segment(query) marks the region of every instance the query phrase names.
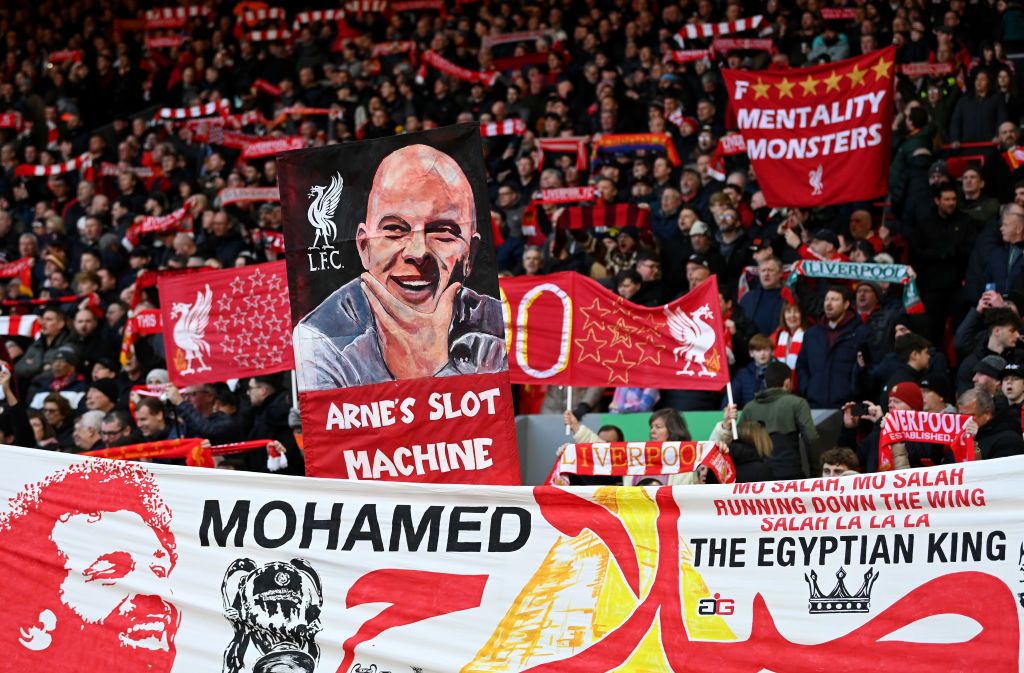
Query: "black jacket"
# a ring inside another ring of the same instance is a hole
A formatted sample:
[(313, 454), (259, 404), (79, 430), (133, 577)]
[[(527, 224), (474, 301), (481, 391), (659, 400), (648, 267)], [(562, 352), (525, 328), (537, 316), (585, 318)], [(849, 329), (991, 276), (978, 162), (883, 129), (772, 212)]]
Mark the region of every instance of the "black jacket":
[(736, 467), (736, 483), (770, 481), (774, 478), (772, 470), (768, 462), (761, 458), (755, 447), (740, 440), (735, 440), (729, 446), (729, 455)]
[[(288, 466), (282, 473), (301, 476), (305, 474), (303, 455), (297, 444), (292, 430), (288, 423), (290, 404), (289, 396), (282, 390), (270, 396), (262, 405), (253, 408), (253, 424), (247, 438), (251, 440), (261, 439), (276, 440), (286, 447)], [(267, 453), (263, 448), (244, 453), (247, 470), (259, 472), (267, 472)]]
[(998, 458), (1024, 454), (1024, 440), (1020, 432), (1015, 432), (990, 421), (978, 430), (975, 440), (977, 446), (980, 450), (982, 459)]
[(241, 422), (237, 417), (228, 415), (222, 412), (215, 412), (204, 418), (190, 402), (184, 402), (176, 407), (179, 419), (184, 422), (186, 428), (185, 436), (208, 439), (212, 445), (225, 444), (240, 441), (243, 435)]

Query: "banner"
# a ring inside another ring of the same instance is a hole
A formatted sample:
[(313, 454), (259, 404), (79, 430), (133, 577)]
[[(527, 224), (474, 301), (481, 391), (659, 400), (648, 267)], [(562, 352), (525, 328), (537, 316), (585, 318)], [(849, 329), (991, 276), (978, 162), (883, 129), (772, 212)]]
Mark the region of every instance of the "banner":
[(284, 152), (303, 148), (305, 145), (305, 139), (300, 136), (289, 136), (291, 137), (275, 138), (263, 140), (258, 140), (247, 145), (243, 150), (241, 156), (241, 160), (248, 160), (275, 155)]
[(431, 49), (423, 54), (421, 60), (422, 64), (417, 78), (426, 77), (425, 69), (428, 65), (447, 75), (463, 81), (474, 83), (480, 83), (488, 87), (492, 86), (500, 75), (495, 71), (482, 72), (458, 66)]
[(630, 303), (590, 278), (571, 272), (500, 279), (510, 357), (509, 361), (512, 383), (584, 386), (621, 386), (715, 390), (721, 390), (729, 380), (716, 276), (712, 276), (687, 295), (664, 306), (651, 308)]
[(5, 446), (0, 451), (0, 561), (10, 572), (0, 622), (0, 643), (5, 671), (44, 671), (126, 671), (238, 673), (242, 671), (485, 673), (593, 673), (599, 671), (850, 673), (864, 671), (926, 673), (957, 670), (1018, 671), (1021, 659), (1019, 550), (1024, 539), (1024, 459), (1019, 457), (881, 474), (790, 482), (648, 488), (581, 487), (491, 488), (455, 485), (371, 484), (113, 461)]
[(747, 152), (769, 207), (815, 207), (854, 201), (869, 200), (886, 193), (890, 153), (893, 110), (892, 84), (895, 47), (890, 47), (844, 61), (792, 70), (756, 71), (723, 70), (730, 102), (728, 113), (730, 127), (738, 128), (746, 141)]
[(270, 262), (263, 264), (226, 269), (199, 274), (161, 277), (158, 282), (165, 347), (167, 352), (167, 368), (171, 381), (181, 387), (275, 373), (292, 369), (293, 363), (287, 279), (284, 262)]
[(882, 422), (879, 443), (879, 470), (892, 469), (893, 463), (891, 444), (907, 442), (919, 442), (949, 446), (957, 463), (975, 460), (974, 437), (964, 431), (964, 425), (972, 419), (969, 415), (897, 410), (893, 409), (888, 412)]
[(163, 234), (171, 232), (192, 232), (192, 224), (191, 203), (186, 201), (186, 204), (177, 210), (162, 216), (138, 216), (128, 228), (121, 242), (124, 248), (130, 252), (136, 247), (143, 236), (150, 234)]
[(242, 188), (224, 188), (217, 195), (217, 201), (223, 206), (240, 203), (263, 202), (280, 202), (280, 196), (278, 187), (244, 187)]
[[(547, 484), (552, 485), (569, 485), (561, 479), (566, 474), (597, 476), (641, 477), (662, 476), (692, 472), (702, 465), (713, 472), (720, 483), (734, 483), (736, 478), (735, 466), (730, 458), (713, 442), (677, 442), (618, 442), (564, 445)], [(638, 483), (626, 485), (665, 485), (660, 480), (653, 484)]]
[(790, 291), (794, 288), (800, 277), (833, 279), (849, 281), (863, 281), (875, 283), (895, 283), (904, 285), (903, 302), (905, 311), (909, 314), (924, 313), (924, 306), (917, 289), (915, 279), (909, 275), (909, 267), (905, 265), (850, 262), (800, 260), (793, 265), (787, 276), (787, 285)]
[(502, 306), (499, 296), (479, 126), (463, 124), (427, 132), (285, 154), (278, 161), (295, 338), (296, 366), (307, 473), (311, 476), (501, 484), (519, 484), (518, 460), (510, 393)]

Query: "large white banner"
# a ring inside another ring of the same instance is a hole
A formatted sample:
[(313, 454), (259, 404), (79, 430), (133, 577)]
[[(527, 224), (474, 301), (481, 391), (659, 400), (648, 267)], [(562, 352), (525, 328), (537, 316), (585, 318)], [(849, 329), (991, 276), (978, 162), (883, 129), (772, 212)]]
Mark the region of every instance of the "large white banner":
[(1024, 458), (826, 480), (664, 488), (473, 487), (323, 480), (88, 459), (4, 446), (0, 450), (0, 565), (7, 571), (0, 621), (0, 671), (172, 671), (381, 673), (533, 671), (547, 673), (614, 671), (804, 672), (817, 671), (1014, 671), (1020, 668), (1020, 603), (1024, 590)]

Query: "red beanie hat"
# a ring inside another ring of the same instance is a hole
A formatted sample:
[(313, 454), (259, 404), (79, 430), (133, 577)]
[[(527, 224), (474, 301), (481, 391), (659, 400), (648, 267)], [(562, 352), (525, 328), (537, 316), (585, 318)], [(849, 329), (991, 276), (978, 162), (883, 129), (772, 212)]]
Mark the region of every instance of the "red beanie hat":
[(889, 399), (897, 399), (905, 403), (910, 406), (913, 411), (923, 411), (923, 395), (920, 387), (916, 383), (910, 382), (901, 382), (892, 387), (889, 393)]

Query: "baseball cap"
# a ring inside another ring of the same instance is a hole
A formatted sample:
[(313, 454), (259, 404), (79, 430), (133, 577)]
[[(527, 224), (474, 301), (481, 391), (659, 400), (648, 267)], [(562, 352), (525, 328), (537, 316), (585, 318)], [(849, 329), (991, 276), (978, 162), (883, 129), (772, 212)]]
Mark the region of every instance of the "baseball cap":
[(947, 400), (949, 393), (949, 386), (945, 381), (940, 378), (924, 377), (919, 383), (919, 387), (924, 391), (930, 391), (935, 393), (940, 396), (943, 400)]
[(79, 357), (76, 349), (72, 346), (61, 346), (56, 351), (54, 355), (54, 360), (62, 360), (70, 364), (75, 367), (79, 367)]
[(1011, 376), (1024, 379), (1024, 365), (1011, 361), (1006, 363), (1001, 376), (1004, 378)]
[(688, 265), (690, 263), (697, 264), (706, 268), (710, 268), (709, 263), (703, 254), (695, 253), (691, 254), (687, 260)]

